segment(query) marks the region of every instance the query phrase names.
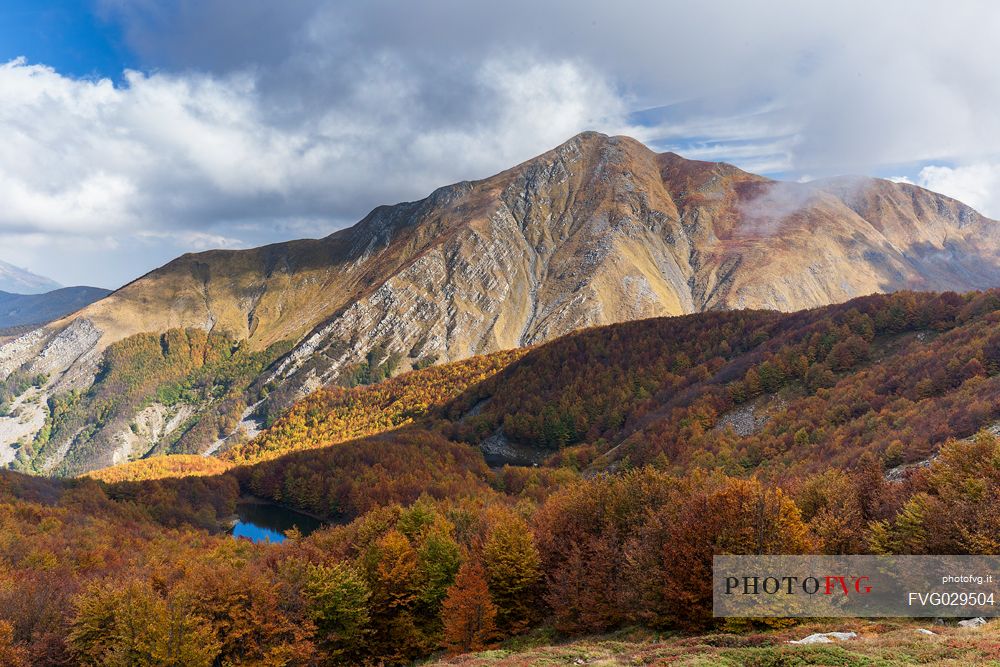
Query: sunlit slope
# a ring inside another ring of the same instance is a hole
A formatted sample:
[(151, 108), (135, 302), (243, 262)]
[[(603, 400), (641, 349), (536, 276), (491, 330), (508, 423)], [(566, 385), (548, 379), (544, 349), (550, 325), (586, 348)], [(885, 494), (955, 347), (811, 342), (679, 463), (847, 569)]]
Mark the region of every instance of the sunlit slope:
[[(776, 182), (726, 164), (687, 160), (672, 153), (657, 154), (633, 139), (586, 132), (541, 155), (492, 177), (442, 187), (423, 200), (376, 208), (358, 224), (323, 239), (287, 242), (254, 249), (185, 255), (72, 316), (0, 347), (0, 376), (46, 377), (36, 396), (21, 401), (15, 422), (0, 416), (0, 462), (10, 461), (18, 441), (37, 447), (49, 399), (63, 400), (72, 390), (89, 391), (110, 346), (135, 336), (196, 329), (231, 341), (247, 354), (286, 344), (288, 349), (245, 388), (237, 420), (218, 438), (198, 438), (201, 449), (171, 447), (183, 434), (135, 443), (132, 453), (216, 451), (216, 444), (248, 438), (303, 396), (326, 385), (349, 384), (360, 364), (390, 368), (392, 372), (541, 343), (583, 328), (654, 317), (741, 308), (789, 311), (841, 302), (861, 295), (905, 289), (962, 291), (1000, 285), (1000, 236), (997, 225), (961, 203), (914, 186), (873, 179), (851, 178), (801, 184)], [(75, 432), (54, 443), (44, 461), (32, 461), (32, 470), (55, 471), (70, 457), (75, 472), (107, 463), (110, 444), (84, 450), (89, 442), (115, 440), (106, 422), (80, 440)], [(216, 409), (200, 400), (189, 409), (220, 423)]]

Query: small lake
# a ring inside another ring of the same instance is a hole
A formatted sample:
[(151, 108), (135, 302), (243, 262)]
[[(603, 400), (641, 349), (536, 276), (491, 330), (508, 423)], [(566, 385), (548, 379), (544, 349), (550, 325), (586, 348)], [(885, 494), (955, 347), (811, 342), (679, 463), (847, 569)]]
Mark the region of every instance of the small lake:
[(305, 536), (324, 526), (320, 520), (272, 503), (257, 501), (237, 503), (237, 521), (230, 531), (234, 538), (246, 538), (256, 543), (265, 542), (280, 543), (286, 540), (284, 532), (296, 527)]

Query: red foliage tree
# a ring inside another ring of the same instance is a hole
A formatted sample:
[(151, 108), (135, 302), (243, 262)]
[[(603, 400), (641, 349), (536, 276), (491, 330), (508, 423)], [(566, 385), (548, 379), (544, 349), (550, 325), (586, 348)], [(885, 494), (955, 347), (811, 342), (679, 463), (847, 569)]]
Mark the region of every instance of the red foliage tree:
[(492, 645), (497, 635), (496, 623), (497, 609), (491, 599), (482, 565), (474, 559), (462, 564), (454, 583), (448, 590), (442, 609), (442, 618), (444, 625), (444, 644), (450, 653), (458, 653), (481, 650)]

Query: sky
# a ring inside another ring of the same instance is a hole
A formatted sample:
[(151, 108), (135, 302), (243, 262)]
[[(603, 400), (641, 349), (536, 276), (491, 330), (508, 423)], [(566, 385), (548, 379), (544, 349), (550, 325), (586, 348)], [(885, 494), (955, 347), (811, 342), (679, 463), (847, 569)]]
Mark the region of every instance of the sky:
[(67, 284), (118, 287), (184, 252), (251, 246), (294, 238), (323, 236), (357, 221), (377, 205), (418, 199), (448, 182), (486, 177), (558, 145), (583, 129), (634, 136), (656, 150), (673, 150), (691, 158), (726, 161), (775, 178), (804, 180), (848, 172), (905, 180), (955, 197), (1000, 219), (1000, 77), (994, 45), (1000, 37), (1000, 3), (903, 1), (815, 3), (770, 0), (705, 2), (604, 0), (469, 2), (458, 0), (387, 1), (251, 0), (2, 0), (0, 15), (0, 258)]

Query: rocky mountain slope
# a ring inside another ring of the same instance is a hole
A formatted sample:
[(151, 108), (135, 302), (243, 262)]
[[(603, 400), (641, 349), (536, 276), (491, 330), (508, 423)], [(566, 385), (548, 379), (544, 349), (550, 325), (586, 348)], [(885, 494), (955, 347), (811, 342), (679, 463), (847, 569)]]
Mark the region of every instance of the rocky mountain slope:
[(0, 329), (44, 324), (63, 317), (91, 304), (111, 293), (111, 290), (83, 286), (62, 288), (41, 294), (18, 294), (0, 291)]
[[(910, 185), (856, 178), (797, 184), (772, 181), (725, 164), (690, 161), (673, 154), (656, 154), (632, 139), (585, 133), (538, 157), (488, 179), (443, 187), (422, 201), (379, 207), (355, 226), (319, 240), (296, 241), (245, 251), (219, 251), (183, 256), (66, 319), (30, 333), (0, 348), (0, 378), (46, 376), (37, 396), (17, 404), (16, 417), (0, 418), (0, 445), (32, 439), (52, 417), (44, 399), (91, 386), (109, 346), (140, 333), (192, 328), (229, 340), (248, 353), (275, 349), (280, 342), (292, 347), (226, 408), (249, 431), (308, 391), (326, 383), (381, 376), (409, 367), (538, 343), (583, 327), (657, 316), (736, 308), (763, 308), (790, 311), (903, 288), (958, 291), (1000, 285), (1000, 236), (997, 224), (957, 201)], [(174, 430), (130, 428), (133, 415), (116, 413), (113, 424), (123, 437), (112, 437), (109, 422), (81, 424), (79, 430), (58, 433), (31, 457), (35, 471), (80, 470), (153, 451), (169, 451), (199, 420), (206, 405), (183, 405), (183, 420), (153, 401), (143, 403)], [(185, 448), (225, 449), (231, 439), (202, 440)], [(124, 428), (157, 434), (153, 443), (120, 431)], [(88, 442), (88, 452), (64, 466), (63, 461)], [(130, 446), (116, 450), (112, 442), (126, 440)]]
[(27, 270), (0, 260), (0, 291), (18, 294), (39, 294), (58, 289), (62, 286), (50, 279), (33, 273)]

